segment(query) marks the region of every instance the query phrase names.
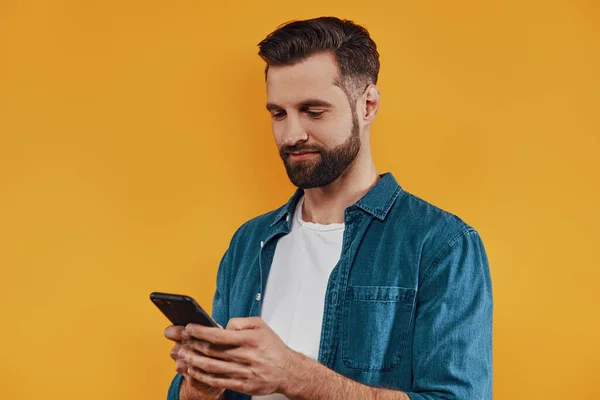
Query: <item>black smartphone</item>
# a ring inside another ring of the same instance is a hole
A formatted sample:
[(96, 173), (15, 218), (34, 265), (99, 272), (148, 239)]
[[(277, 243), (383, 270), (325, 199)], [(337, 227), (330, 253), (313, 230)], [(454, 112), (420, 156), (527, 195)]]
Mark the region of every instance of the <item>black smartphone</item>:
[(219, 327), (216, 321), (207, 314), (197, 303), (194, 299), (188, 296), (168, 293), (152, 292), (150, 295), (150, 299), (171, 322), (173, 325), (184, 326), (190, 323), (199, 324), (210, 327)]

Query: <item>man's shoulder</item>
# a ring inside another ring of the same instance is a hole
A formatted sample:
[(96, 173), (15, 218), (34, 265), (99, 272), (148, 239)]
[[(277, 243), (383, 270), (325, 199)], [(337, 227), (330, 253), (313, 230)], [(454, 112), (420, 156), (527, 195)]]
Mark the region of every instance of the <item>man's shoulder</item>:
[(434, 253), (451, 244), (456, 240), (461, 237), (472, 233), (478, 236), (478, 232), (462, 218), (455, 214), (431, 203), (418, 196), (403, 189), (397, 200), (393, 208), (392, 219), (401, 225), (411, 235), (413, 235), (413, 241), (422, 243), (423, 247)]
[[(480, 255), (485, 252), (479, 232), (460, 217), (454, 214), (428, 202), (417, 196), (404, 191), (397, 206), (395, 216), (399, 221), (405, 219), (401, 224), (405, 229), (403, 233), (410, 235), (410, 243), (416, 243), (420, 252), (419, 282), (423, 282), (434, 271), (434, 267), (441, 265), (443, 260), (451, 261), (444, 264), (446, 268), (455, 268), (459, 269), (474, 268), (473, 273), (484, 271), (489, 267), (482, 268), (482, 263), (487, 264), (486, 257)], [(465, 262), (467, 256), (478, 260), (478, 263)]]
[(411, 223), (417, 221), (418, 225), (422, 225), (426, 228), (430, 228), (434, 226), (443, 226), (447, 229), (457, 231), (475, 229), (457, 215), (434, 204), (412, 193), (402, 189), (401, 193), (395, 206), (397, 213), (407, 219), (412, 220)]

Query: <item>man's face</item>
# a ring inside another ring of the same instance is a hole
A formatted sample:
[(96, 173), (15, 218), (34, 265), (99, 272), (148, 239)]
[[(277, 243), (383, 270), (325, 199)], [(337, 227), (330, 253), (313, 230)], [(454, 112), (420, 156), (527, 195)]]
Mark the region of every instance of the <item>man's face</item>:
[(295, 65), (270, 67), (267, 76), (267, 108), (271, 114), (274, 137), (290, 179), (293, 184), (303, 189), (326, 186), (339, 178), (355, 159), (361, 147), (360, 128), (354, 105), (350, 106), (350, 102), (344, 91), (334, 83), (338, 74), (338, 68), (334, 56), (328, 53), (323, 53), (311, 57)]

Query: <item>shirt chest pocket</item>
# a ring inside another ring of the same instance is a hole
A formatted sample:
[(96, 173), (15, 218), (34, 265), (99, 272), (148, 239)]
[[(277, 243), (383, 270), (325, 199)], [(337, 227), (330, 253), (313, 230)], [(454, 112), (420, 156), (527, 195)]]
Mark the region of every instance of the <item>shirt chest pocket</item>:
[(348, 286), (344, 302), (341, 325), (342, 345), (342, 360), (345, 366), (352, 369), (363, 370), (387, 371), (395, 369), (399, 365), (408, 341), (409, 328), (413, 318), (416, 290), (400, 287), (360, 286)]

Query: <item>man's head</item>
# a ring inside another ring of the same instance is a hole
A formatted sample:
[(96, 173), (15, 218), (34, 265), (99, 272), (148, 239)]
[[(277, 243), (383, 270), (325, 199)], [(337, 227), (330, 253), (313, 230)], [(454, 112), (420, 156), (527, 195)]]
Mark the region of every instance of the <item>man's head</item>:
[(351, 22), (331, 17), (324, 17), (303, 21), (297, 21), (284, 25), (273, 32), (259, 44), (259, 54), (267, 64), (265, 71), (267, 84), (267, 108), (272, 116), (274, 136), (291, 182), (304, 189), (326, 186), (341, 176), (355, 160), (360, 153), (364, 128), (370, 125), (376, 113), (379, 101), (376, 85), (379, 69), (379, 56), (375, 44), (365, 29)]

